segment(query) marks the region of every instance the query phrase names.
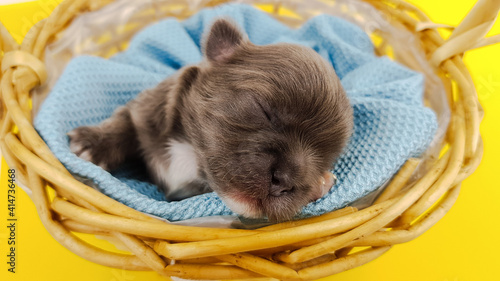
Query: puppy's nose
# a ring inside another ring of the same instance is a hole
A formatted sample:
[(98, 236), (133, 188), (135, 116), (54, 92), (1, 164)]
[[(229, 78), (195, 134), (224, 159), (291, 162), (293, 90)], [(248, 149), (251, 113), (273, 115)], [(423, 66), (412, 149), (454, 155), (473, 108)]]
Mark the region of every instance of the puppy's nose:
[(286, 174), (279, 170), (276, 170), (272, 171), (272, 177), (270, 189), (270, 194), (277, 197), (282, 196), (289, 193), (293, 191), (294, 187), (290, 182), (289, 178)]

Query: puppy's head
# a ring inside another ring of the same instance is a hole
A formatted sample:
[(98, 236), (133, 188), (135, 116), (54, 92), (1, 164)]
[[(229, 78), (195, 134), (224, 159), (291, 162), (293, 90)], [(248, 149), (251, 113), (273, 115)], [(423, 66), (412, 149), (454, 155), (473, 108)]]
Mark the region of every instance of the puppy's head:
[(199, 159), (202, 176), (206, 177), (210, 185), (232, 210), (247, 217), (259, 217), (266, 216), (272, 221), (283, 221), (291, 218), (306, 204), (323, 196), (331, 186), (331, 181), (325, 180), (325, 174), (344, 147), (352, 130), (352, 110), (340, 82), (333, 69), (319, 55), (309, 48), (290, 44), (281, 44), (257, 46), (248, 41), (236, 27), (225, 20), (217, 20), (206, 37), (204, 47), (206, 61), (199, 66), (190, 67), (183, 72), (180, 79), (180, 95), (177, 108), (182, 128), (194, 146)]

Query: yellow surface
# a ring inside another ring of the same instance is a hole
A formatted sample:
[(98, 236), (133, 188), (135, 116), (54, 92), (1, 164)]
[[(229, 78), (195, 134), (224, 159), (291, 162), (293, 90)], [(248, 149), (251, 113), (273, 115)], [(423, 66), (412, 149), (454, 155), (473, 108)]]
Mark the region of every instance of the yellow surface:
[[(395, 247), (378, 259), (366, 265), (322, 280), (336, 280), (349, 281), (356, 280), (393, 281), (397, 280), (420, 281), (500, 280), (499, 266), (500, 238), (500, 187), (498, 183), (498, 175), (500, 152), (500, 96), (500, 45), (469, 52), (465, 59), (478, 89), (480, 99), (485, 111), (485, 118), (481, 126), (481, 130), (484, 141), (485, 156), (477, 171), (463, 183), (459, 199), (450, 212), (436, 225), (423, 235), (415, 240)], [(43, 227), (29, 198), (21, 189), (17, 189), (17, 265), (15, 274), (7, 273), (7, 217), (6, 166), (4, 161), (2, 168), (0, 199), (0, 280), (24, 281), (33, 280), (70, 280), (121, 281), (144, 280), (164, 280), (154, 272), (132, 272), (108, 268), (88, 262), (70, 252), (57, 243)], [(9, 30), (19, 42), (32, 24), (47, 16), (60, 0), (46, 0), (33, 3), (0, 6), (0, 20)], [(460, 1), (448, 0), (411, 0), (436, 22), (456, 25), (474, 4), (473, 0)], [(87, 234), (85, 238), (101, 247), (114, 248), (110, 244)], [(500, 34), (500, 28), (498, 23), (491, 34)]]

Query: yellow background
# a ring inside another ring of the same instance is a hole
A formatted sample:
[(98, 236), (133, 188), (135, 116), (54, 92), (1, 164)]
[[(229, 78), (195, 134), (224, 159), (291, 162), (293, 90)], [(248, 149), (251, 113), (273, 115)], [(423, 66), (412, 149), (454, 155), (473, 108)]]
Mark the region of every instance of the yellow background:
[[(348, 281), (357, 280), (392, 281), (396, 280), (455, 281), (478, 280), (500, 280), (500, 225), (500, 191), (498, 182), (500, 150), (500, 96), (500, 45), (472, 51), (466, 54), (465, 61), (471, 72), (479, 93), (480, 101), (485, 111), (485, 118), (481, 126), (485, 153), (483, 160), (477, 171), (463, 183), (459, 199), (450, 212), (436, 225), (423, 235), (411, 242), (393, 247), (389, 252), (367, 265), (324, 279)], [(18, 217), (17, 242), (18, 246), (16, 274), (7, 273), (7, 250), (6, 205), (7, 201), (6, 182), (6, 165), (3, 161), (2, 170), (0, 201), (0, 280), (24, 281), (31, 280), (85, 280), (108, 281), (164, 280), (154, 272), (133, 272), (108, 268), (88, 262), (70, 252), (56, 242), (43, 227), (38, 218), (34, 206), (27, 195), (18, 188), (17, 197), (17, 213)], [(19, 42), (32, 24), (47, 16), (60, 0), (43, 0), (37, 2), (4, 6), (0, 6), (0, 20)], [(475, 1), (471, 0), (460, 1), (452, 0), (410, 0), (428, 14), (434, 22), (457, 25), (473, 5)], [(111, 247), (108, 243), (86, 234), (85, 238), (100, 246)], [(497, 24), (491, 34), (500, 34), (500, 25)]]

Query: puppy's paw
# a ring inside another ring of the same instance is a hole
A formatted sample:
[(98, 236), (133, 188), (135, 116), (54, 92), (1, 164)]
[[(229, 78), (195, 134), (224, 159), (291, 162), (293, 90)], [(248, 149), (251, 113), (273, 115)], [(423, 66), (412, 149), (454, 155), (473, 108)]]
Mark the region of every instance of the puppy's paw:
[(93, 163), (101, 167), (106, 170), (109, 170), (113, 165), (113, 160), (110, 156), (110, 153), (113, 149), (103, 133), (99, 127), (82, 126), (73, 130), (67, 134), (70, 140), (70, 151), (74, 153), (79, 157), (85, 160)]
[(330, 190), (337, 182), (337, 177), (332, 173), (328, 171), (327, 171), (323, 173), (323, 175), (319, 178), (318, 185), (314, 188), (316, 196), (312, 201), (315, 201), (326, 195)]

